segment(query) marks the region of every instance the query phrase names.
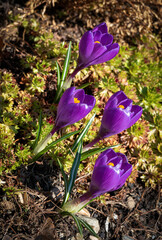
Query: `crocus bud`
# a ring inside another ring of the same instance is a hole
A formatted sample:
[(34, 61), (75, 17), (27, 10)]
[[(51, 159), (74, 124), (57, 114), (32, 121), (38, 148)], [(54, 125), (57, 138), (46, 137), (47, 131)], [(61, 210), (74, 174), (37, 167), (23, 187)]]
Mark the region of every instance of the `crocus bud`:
[(120, 188), (125, 184), (126, 180), (130, 175), (132, 171), (132, 165), (128, 163), (128, 161), (127, 157), (123, 154), (114, 152), (114, 150), (113, 149), (109, 149), (101, 153), (99, 157), (96, 161), (93, 172), (89, 189), (85, 194), (78, 198), (66, 203), (63, 208), (63, 210), (69, 211), (73, 213), (76, 213), (90, 201), (95, 198), (107, 192), (115, 191), (116, 190)]
[(95, 105), (96, 100), (93, 96), (85, 94), (84, 90), (82, 89), (75, 89), (75, 87), (71, 87), (64, 92), (60, 100), (57, 110), (57, 114), (54, 128), (52, 130), (38, 145), (35, 149), (34, 152), (36, 154), (41, 151), (45, 148), (48, 142), (54, 133), (60, 129), (66, 126), (74, 123), (77, 122), (83, 118), (92, 110)]
[(100, 140), (107, 137), (117, 134), (127, 129), (137, 122), (140, 117), (141, 117), (142, 113), (142, 107), (141, 107), (137, 105), (132, 105), (133, 101), (127, 97), (123, 91), (118, 91), (110, 97), (105, 107), (101, 124), (99, 132), (96, 138), (90, 143), (83, 148), (84, 151), (87, 150)]
[(110, 60), (115, 57), (118, 53), (119, 51), (119, 47), (118, 43), (113, 43), (113, 36), (110, 34), (108, 34), (107, 26), (106, 23), (101, 23), (101, 24), (97, 26), (92, 30), (86, 32), (82, 37), (79, 44), (79, 54), (78, 63), (76, 68), (72, 74), (71, 74), (69, 79), (65, 82), (65, 86), (69, 86), (67, 82), (70, 82), (75, 75), (81, 70), (91, 65), (93, 65), (103, 63)]

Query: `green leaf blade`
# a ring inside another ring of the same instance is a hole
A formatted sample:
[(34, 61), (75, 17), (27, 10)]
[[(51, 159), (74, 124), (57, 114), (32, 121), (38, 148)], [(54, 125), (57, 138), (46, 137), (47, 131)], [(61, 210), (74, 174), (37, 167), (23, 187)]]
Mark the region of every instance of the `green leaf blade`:
[(78, 228), (80, 235), (83, 236), (83, 232), (81, 222), (79, 218), (75, 215), (69, 212), (65, 211), (61, 213), (62, 215), (67, 216), (71, 216), (74, 220)]
[(60, 138), (55, 141), (54, 141), (51, 143), (45, 148), (36, 155), (33, 157), (32, 162), (36, 161), (36, 160), (49, 150), (53, 148), (53, 146), (54, 146), (58, 143), (64, 140), (65, 139), (69, 138), (71, 136), (76, 134), (80, 132), (80, 130), (76, 131), (75, 131), (67, 134)]
[(57, 91), (60, 87), (61, 78), (60, 75), (60, 68), (58, 62), (56, 60), (57, 73)]
[(78, 219), (83, 226), (89, 230), (91, 234), (97, 238), (99, 238), (99, 237), (93, 229), (87, 222), (82, 219), (78, 217)]
[(36, 138), (34, 144), (32, 145), (32, 149), (34, 149), (36, 145), (37, 145), (39, 140), (42, 127), (42, 111), (40, 111), (40, 113), (38, 121), (38, 128)]
[[(63, 168), (62, 164), (59, 160), (58, 158), (58, 163), (60, 167), (61, 172), (64, 180), (65, 190), (65, 195), (66, 197), (68, 186), (68, 177), (65, 172)], [(63, 202), (64, 204), (64, 201)]]
[(95, 154), (100, 153), (107, 150), (107, 149), (114, 148), (120, 146), (120, 144), (116, 145), (115, 145), (103, 148), (94, 148), (82, 153), (81, 157), (81, 161), (82, 161)]
[(89, 121), (79, 136), (75, 141), (71, 150), (74, 151), (75, 151), (78, 145), (83, 138), (86, 134), (88, 132), (89, 128), (91, 125), (94, 119), (96, 114), (94, 114)]
[(81, 155), (82, 147), (82, 142), (80, 142), (77, 153), (76, 154), (72, 167), (70, 173), (70, 175), (68, 183), (68, 187), (67, 194), (66, 194), (64, 203), (66, 203), (69, 197), (75, 181), (77, 174), (78, 169), (80, 164)]
[(69, 68), (70, 61), (71, 57), (71, 41), (70, 41), (66, 56), (66, 58), (64, 62), (63, 73), (62, 71), (61, 80), (61, 87), (62, 87), (66, 78)]

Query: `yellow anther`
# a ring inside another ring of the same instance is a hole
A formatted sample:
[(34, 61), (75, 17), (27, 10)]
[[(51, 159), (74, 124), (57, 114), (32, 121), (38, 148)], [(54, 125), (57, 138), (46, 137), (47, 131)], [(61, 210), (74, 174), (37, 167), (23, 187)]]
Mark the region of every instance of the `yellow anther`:
[(95, 43), (101, 43), (99, 41), (95, 41)]
[(107, 164), (114, 167), (114, 163), (110, 162), (110, 163)]
[(120, 108), (124, 109), (124, 106), (123, 105), (119, 105), (118, 108)]
[(74, 103), (80, 103), (80, 99), (79, 101), (78, 98), (74, 98)]

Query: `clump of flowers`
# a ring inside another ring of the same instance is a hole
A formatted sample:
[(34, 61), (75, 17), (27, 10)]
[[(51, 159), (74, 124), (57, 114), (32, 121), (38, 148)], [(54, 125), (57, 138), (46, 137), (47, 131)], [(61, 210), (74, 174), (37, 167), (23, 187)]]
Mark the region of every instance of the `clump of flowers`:
[[(96, 138), (82, 149), (82, 141), (90, 126), (95, 116), (94, 114), (83, 130), (76, 139), (71, 149), (74, 154), (76, 149), (77, 149), (69, 176), (65, 172), (62, 163), (58, 160), (59, 165), (65, 182), (65, 190), (64, 199), (61, 208), (61, 214), (66, 215), (71, 215), (77, 223), (78, 226), (82, 225), (88, 228), (94, 236), (96, 235), (92, 228), (86, 223), (75, 215), (78, 211), (95, 198), (107, 192), (115, 191), (123, 186), (130, 175), (132, 171), (132, 166), (125, 155), (121, 153), (116, 153), (112, 148), (108, 147), (106, 149), (89, 150), (94, 144), (103, 139), (119, 133), (135, 124), (142, 115), (142, 108), (137, 105), (133, 105), (133, 101), (127, 97), (123, 91), (118, 91), (112, 95), (106, 104), (103, 115), (100, 128)], [(79, 45), (79, 55), (76, 68), (72, 74), (66, 79), (69, 67), (71, 51), (71, 42), (69, 45), (62, 73), (57, 62), (56, 65), (58, 78), (56, 96), (54, 96), (55, 102), (58, 102), (57, 113), (54, 125), (52, 129), (49, 133), (43, 140), (39, 142), (41, 131), (41, 113), (40, 115), (38, 133), (34, 144), (33, 145), (33, 157), (31, 161), (35, 161), (39, 158), (46, 152), (54, 147), (59, 142), (79, 132), (77, 131), (69, 133), (54, 141), (48, 144), (54, 134), (61, 129), (79, 121), (88, 115), (95, 106), (96, 100), (93, 96), (86, 94), (82, 88), (70, 87), (72, 80), (79, 71), (92, 65), (103, 63), (112, 59), (119, 53), (119, 47), (118, 43), (113, 43), (113, 36), (108, 33), (106, 23), (102, 23), (93, 29), (85, 33), (81, 39)], [(97, 153), (102, 152), (96, 161), (93, 172), (90, 185), (88, 191), (77, 199), (69, 201), (69, 198), (74, 184), (81, 159), (84, 155), (85, 151), (87, 157)], [(20, 158), (23, 150), (20, 146), (19, 153)], [(79, 228), (81, 234), (82, 228)]]

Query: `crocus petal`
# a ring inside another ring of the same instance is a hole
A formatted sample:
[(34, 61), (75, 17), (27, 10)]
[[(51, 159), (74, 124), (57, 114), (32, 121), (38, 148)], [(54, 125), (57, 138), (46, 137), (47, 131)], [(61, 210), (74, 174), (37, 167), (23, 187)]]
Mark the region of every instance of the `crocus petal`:
[(133, 114), (133, 116), (132, 116), (130, 121), (128, 125), (128, 128), (132, 126), (132, 125), (136, 123), (141, 116), (143, 111), (142, 107), (141, 107), (137, 105), (133, 105), (131, 111)]
[(112, 191), (112, 189), (116, 187), (118, 184), (120, 179), (120, 175), (112, 168), (108, 166), (99, 166), (101, 167), (94, 168), (93, 174), (91, 179), (90, 192), (92, 192), (92, 194), (96, 193), (97, 197), (98, 196), (105, 193), (106, 192)]
[(127, 164), (127, 169), (124, 173), (120, 178), (120, 182), (119, 183), (116, 187), (116, 189), (119, 189), (120, 188), (125, 184), (126, 180), (130, 175), (132, 171), (132, 165), (131, 164)]
[[(84, 100), (85, 96), (84, 90), (82, 89), (78, 89), (74, 91), (76, 92), (75, 93), (73, 99), (76, 98), (80, 101), (81, 104)], [(91, 97), (91, 96), (90, 95), (90, 97)], [(92, 97), (93, 97), (93, 96), (92, 95)], [(74, 102), (74, 101), (73, 100), (73, 102)]]
[(111, 96), (106, 104), (105, 109), (110, 108), (117, 107), (118, 104), (121, 104), (121, 101), (125, 101), (123, 100), (127, 99), (127, 97), (123, 91), (119, 91), (117, 92)]
[(75, 91), (75, 87), (70, 87), (72, 88), (68, 88), (63, 94), (59, 102), (57, 110), (57, 116), (60, 112), (65, 106), (66, 105), (67, 105), (74, 102), (73, 96)]
[(101, 40), (102, 33), (99, 31), (95, 31), (93, 34), (94, 38), (94, 42), (98, 41), (99, 43)]
[(119, 102), (121, 103), (118, 103), (118, 107), (121, 105), (125, 107), (123, 108), (127, 111), (130, 111), (132, 107), (132, 103), (133, 101), (132, 100), (127, 98), (128, 99), (125, 99)]
[(100, 129), (98, 135), (98, 137), (103, 138), (111, 136), (129, 128), (131, 126), (140, 118), (142, 113), (142, 109), (140, 106), (136, 105), (132, 105), (133, 101), (126, 96), (123, 91), (119, 91), (112, 95), (106, 104), (102, 120)]
[(92, 65), (91, 62), (93, 59), (96, 59), (106, 51), (106, 47), (101, 45), (100, 43), (94, 43), (94, 47), (93, 51), (91, 55), (87, 60), (87, 65), (85, 61), (85, 63), (87, 67), (91, 65)]
[(61, 128), (74, 123), (77, 122), (83, 118), (91, 111), (93, 107), (92, 106), (90, 107), (86, 104), (80, 104), (72, 103), (74, 104), (70, 104), (63, 109), (62, 110), (58, 116), (57, 115), (55, 126), (59, 128)]
[(105, 46), (106, 44), (107, 47), (112, 44), (113, 40), (113, 36), (110, 34), (109, 34), (105, 33), (107, 34), (103, 34), (101, 38), (101, 44)]
[(91, 106), (93, 108), (95, 106), (96, 100), (93, 96), (89, 95), (85, 95), (83, 103), (89, 105), (87, 106)]
[(79, 48), (79, 55), (81, 59), (84, 63), (85, 60), (86, 62), (87, 60), (91, 55), (94, 47), (94, 43), (93, 34), (91, 31), (87, 31), (89, 32), (86, 32), (83, 36), (80, 41)]
[(105, 151), (104, 151), (102, 155), (101, 153), (97, 160), (94, 167), (95, 168), (102, 165), (106, 165), (106, 163), (108, 159), (107, 155), (105, 153), (104, 155)]
[(107, 27), (106, 23), (102, 23), (98, 25), (91, 31), (94, 32), (98, 30), (102, 32), (102, 34), (107, 33), (108, 29), (107, 31)]
[(108, 163), (113, 159), (117, 157), (117, 155), (114, 151), (113, 149), (109, 149), (105, 151), (104, 150), (103, 155), (106, 155), (107, 156), (107, 160), (106, 165)]
[(88, 66), (93, 65), (103, 63), (108, 61), (115, 57), (118, 53), (119, 51), (119, 45), (117, 43), (113, 43), (115, 44), (112, 44), (110, 48), (108, 48), (110, 49), (106, 51), (100, 56), (88, 64), (90, 65)]
[[(102, 120), (101, 126), (99, 131), (99, 135), (102, 137), (106, 137), (110, 132), (113, 136), (113, 134), (117, 134), (126, 129), (127, 129), (128, 124), (130, 120), (130, 116), (126, 114), (124, 110), (123, 109), (115, 108), (113, 109), (106, 109), (106, 111), (104, 111), (104, 114)], [(105, 130), (106, 128), (107, 132)], [(103, 130), (102, 128), (103, 126)]]

